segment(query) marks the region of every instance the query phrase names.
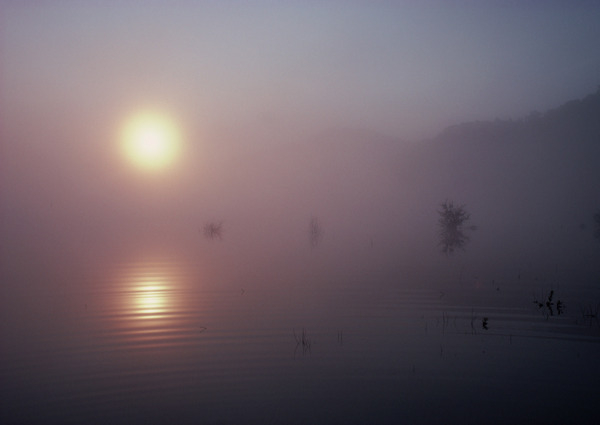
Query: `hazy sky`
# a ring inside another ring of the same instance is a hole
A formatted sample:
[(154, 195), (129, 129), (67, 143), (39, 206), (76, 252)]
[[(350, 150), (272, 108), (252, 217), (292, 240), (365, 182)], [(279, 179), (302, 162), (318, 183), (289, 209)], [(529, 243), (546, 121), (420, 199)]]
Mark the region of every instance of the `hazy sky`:
[[(198, 222), (211, 218), (240, 223), (252, 216), (288, 229), (292, 213), (301, 223), (314, 213), (325, 219), (351, 213), (355, 219), (372, 216), (375, 201), (390, 204), (390, 217), (411, 205), (397, 189), (423, 192), (425, 188), (400, 185), (394, 175), (399, 165), (380, 166), (373, 131), (408, 141), (435, 136), (449, 125), (477, 119), (518, 118), (534, 110), (542, 111), (595, 92), (600, 81), (600, 2), (355, 2), (279, 1), (275, 2), (109, 1), (11, 1), (0, 3), (0, 190), (3, 209), (12, 209), (16, 218), (25, 212), (49, 217), (62, 211), (72, 216), (137, 220), (141, 217), (167, 219), (185, 214)], [(140, 173), (123, 155), (119, 132), (134, 113), (152, 107), (170, 116), (182, 136), (182, 153), (167, 173)], [(345, 134), (344, 141), (369, 135), (363, 148), (325, 147), (322, 143), (286, 144), (292, 141), (321, 142), (327, 134)], [(419, 199), (410, 208), (420, 209), (439, 200)]]
[(0, 7), (0, 102), (6, 121), (23, 112), (75, 115), (80, 111), (93, 111), (105, 117), (149, 102), (167, 107), (193, 123), (198, 132), (208, 128), (279, 128), (314, 132), (333, 127), (360, 127), (411, 140), (434, 136), (447, 125), (476, 119), (517, 118), (536, 109), (541, 111), (595, 91), (600, 81), (600, 2), (596, 1), (300, 1), (248, 2), (136, 1), (115, 2), (96, 1), (4, 1)]

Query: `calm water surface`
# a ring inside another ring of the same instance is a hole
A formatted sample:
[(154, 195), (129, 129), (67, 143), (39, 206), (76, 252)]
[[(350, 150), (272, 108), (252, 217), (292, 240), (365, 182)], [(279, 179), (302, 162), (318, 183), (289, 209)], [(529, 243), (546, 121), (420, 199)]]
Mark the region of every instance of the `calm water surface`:
[[(1, 423), (124, 423), (273, 424), (454, 423), (594, 423), (600, 378), (600, 328), (596, 314), (600, 298), (598, 279), (541, 279), (526, 271), (477, 277), (466, 269), (453, 279), (426, 268), (405, 273), (402, 269), (325, 274), (326, 264), (311, 270), (309, 263), (287, 273), (285, 268), (266, 271), (248, 266), (243, 273), (231, 273), (231, 265), (214, 266), (191, 248), (153, 250), (143, 244), (137, 249), (107, 247), (78, 255), (78, 250), (50, 246), (33, 249), (4, 247), (1, 275), (2, 285), (0, 389)], [(563, 306), (560, 316), (556, 305), (560, 299)], [(553, 289), (550, 307), (545, 304)]]

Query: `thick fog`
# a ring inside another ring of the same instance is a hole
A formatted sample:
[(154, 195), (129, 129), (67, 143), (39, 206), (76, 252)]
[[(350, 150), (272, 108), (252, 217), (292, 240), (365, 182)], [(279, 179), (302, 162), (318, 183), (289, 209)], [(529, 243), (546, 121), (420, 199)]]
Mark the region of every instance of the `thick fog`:
[[(310, 265), (352, 276), (355, 271), (408, 270), (412, 267), (484, 267), (489, 271), (530, 267), (590, 270), (597, 268), (600, 242), (594, 239), (593, 215), (600, 207), (598, 92), (585, 98), (598, 85), (597, 23), (598, 7), (471, 6), (456, 10), (441, 4), (435, 7), (377, 7), (333, 2), (324, 7), (299, 3), (269, 9), (265, 7), (194, 6), (164, 9), (157, 4), (142, 10), (132, 6), (60, 5), (3, 6), (1, 99), (1, 201), (4, 261), (10, 261), (13, 250), (56, 246), (82, 256), (95, 245), (126, 251), (127, 239), (175, 247), (182, 244), (207, 262), (239, 274), (266, 269), (295, 276)], [(138, 170), (122, 156), (117, 135), (129, 114), (153, 105), (173, 116), (183, 135), (182, 155), (171, 168), (152, 174)], [(447, 257), (439, 249), (438, 209), (448, 199), (470, 212), (465, 249)], [(220, 223), (221, 237), (209, 239), (202, 232), (206, 224)], [(311, 244), (311, 218), (319, 223), (319, 241)]]
[[(593, 239), (594, 224), (592, 217), (600, 205), (597, 189), (600, 175), (596, 162), (600, 149), (598, 142), (599, 92), (539, 116), (521, 120), (468, 123), (449, 128), (436, 138), (411, 144), (369, 131), (349, 129), (290, 136), (279, 132), (221, 131), (210, 134), (194, 129), (185, 137), (203, 142), (186, 144), (180, 167), (153, 175), (142, 173), (120, 158), (117, 149), (106, 149), (107, 132), (91, 133), (87, 130), (94, 115), (66, 117), (41, 116), (32, 127), (16, 121), (4, 129), (5, 140), (21, 140), (4, 146), (5, 163), (3, 169), (3, 234), (18, 245), (65, 248), (80, 256), (97, 244), (119, 251), (127, 238), (165, 245), (166, 250), (182, 244), (198, 252), (198, 258), (239, 274), (268, 270), (296, 277), (310, 265), (350, 279), (354, 272), (379, 273), (432, 266), (458, 269), (462, 265), (492, 273), (504, 273), (507, 267), (516, 274), (521, 269), (588, 272), (597, 268), (600, 241)], [(464, 249), (448, 256), (441, 253), (438, 237), (439, 205), (448, 199), (464, 206), (471, 216), (466, 231), (470, 240)], [(207, 223), (220, 223), (222, 231), (218, 238), (208, 239), (202, 230)], [(320, 232), (318, 243), (310, 245), (310, 218), (317, 218)], [(107, 122), (97, 122), (97, 128), (110, 128)]]

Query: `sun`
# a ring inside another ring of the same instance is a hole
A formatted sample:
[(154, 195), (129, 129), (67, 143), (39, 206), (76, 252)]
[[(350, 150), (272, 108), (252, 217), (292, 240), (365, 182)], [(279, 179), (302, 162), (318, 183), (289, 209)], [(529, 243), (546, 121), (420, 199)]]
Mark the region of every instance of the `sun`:
[(138, 168), (149, 171), (157, 171), (166, 169), (173, 165), (180, 153), (181, 147), (181, 135), (176, 122), (163, 112), (146, 110), (136, 113), (126, 121), (122, 129), (120, 142), (124, 155)]

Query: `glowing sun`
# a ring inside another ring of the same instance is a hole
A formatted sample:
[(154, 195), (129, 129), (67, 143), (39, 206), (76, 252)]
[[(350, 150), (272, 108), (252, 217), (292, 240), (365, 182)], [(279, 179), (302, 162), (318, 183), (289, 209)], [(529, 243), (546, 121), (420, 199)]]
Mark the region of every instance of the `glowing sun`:
[(129, 118), (124, 124), (121, 135), (121, 144), (124, 154), (133, 164), (142, 169), (152, 171), (162, 170), (172, 165), (179, 155), (181, 147), (181, 135), (178, 126), (169, 116), (163, 113), (152, 111), (142, 111)]

